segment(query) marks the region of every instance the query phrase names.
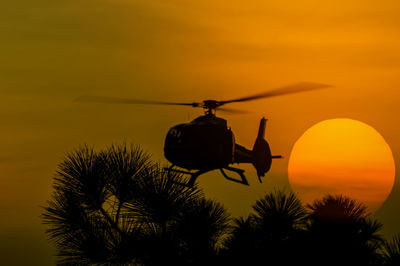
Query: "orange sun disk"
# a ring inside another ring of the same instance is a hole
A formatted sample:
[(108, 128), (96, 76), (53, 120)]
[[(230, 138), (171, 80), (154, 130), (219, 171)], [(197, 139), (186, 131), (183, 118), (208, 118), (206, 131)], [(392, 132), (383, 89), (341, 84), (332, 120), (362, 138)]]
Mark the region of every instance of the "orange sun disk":
[(395, 171), (395, 165), (391, 149), (382, 136), (371, 126), (356, 120), (340, 118), (322, 121), (308, 129), (296, 142), (292, 150), (289, 161), (288, 171), (291, 187), (304, 203), (312, 203), (315, 199), (319, 199), (328, 194), (342, 194), (366, 204), (371, 212), (376, 211), (386, 199), (390, 193), (394, 183)]

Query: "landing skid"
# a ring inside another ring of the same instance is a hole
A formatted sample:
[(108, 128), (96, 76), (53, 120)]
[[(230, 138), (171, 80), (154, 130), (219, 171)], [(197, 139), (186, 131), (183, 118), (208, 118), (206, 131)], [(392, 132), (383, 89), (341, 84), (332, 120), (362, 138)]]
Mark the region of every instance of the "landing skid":
[[(244, 174), (245, 171), (242, 169), (230, 167), (224, 167), (226, 168), (221, 168), (219, 169), (224, 177), (229, 180), (235, 182), (245, 185), (249, 185), (249, 184)], [(241, 180), (235, 179), (230, 177), (225, 173), (224, 169), (229, 171), (237, 173), (241, 178)]]
[[(241, 169), (237, 168), (229, 167), (225, 167), (223, 168), (219, 168), (219, 169), (224, 177), (229, 180), (235, 182), (245, 185), (249, 185), (249, 184), (244, 174), (245, 171)], [(188, 187), (193, 187), (198, 177), (203, 174), (210, 171), (217, 170), (215, 169), (207, 169), (199, 170), (194, 172), (177, 169), (173, 169), (174, 165), (172, 165), (168, 168), (163, 168), (169, 172), (171, 171), (173, 172), (185, 174), (190, 176), (190, 177), (189, 181), (185, 184), (186, 183), (176, 182), (179, 184)], [(240, 177), (242, 179), (237, 179), (230, 177), (225, 173), (224, 169), (233, 172), (237, 173)]]

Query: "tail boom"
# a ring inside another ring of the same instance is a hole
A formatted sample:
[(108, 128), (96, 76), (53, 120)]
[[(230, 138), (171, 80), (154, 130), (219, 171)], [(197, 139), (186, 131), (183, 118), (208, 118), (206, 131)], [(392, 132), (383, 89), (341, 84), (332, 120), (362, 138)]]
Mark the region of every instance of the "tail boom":
[(265, 130), (267, 119), (262, 118), (260, 122), (257, 138), (256, 139), (252, 150), (249, 150), (239, 144), (235, 144), (235, 148), (234, 163), (252, 163), (256, 169), (260, 182), (262, 177), (269, 171), (272, 163), (272, 159), (283, 158), (281, 155), (276, 155), (272, 156), (271, 153), (270, 147), (268, 143), (265, 139)]

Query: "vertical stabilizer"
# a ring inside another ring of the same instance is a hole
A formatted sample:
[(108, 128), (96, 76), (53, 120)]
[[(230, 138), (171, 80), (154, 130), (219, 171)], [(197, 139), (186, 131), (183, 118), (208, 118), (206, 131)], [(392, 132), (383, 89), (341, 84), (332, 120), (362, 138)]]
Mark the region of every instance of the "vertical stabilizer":
[(266, 138), (265, 137), (265, 131), (267, 119), (266, 119), (263, 117), (260, 122), (258, 133), (257, 139), (261, 138), (262, 139)]
[(265, 175), (269, 170), (271, 166), (272, 158), (270, 148), (268, 143), (265, 139), (265, 131), (267, 119), (263, 118), (260, 121), (260, 123), (257, 137), (254, 144), (252, 152), (252, 156), (253, 160), (252, 162), (256, 169), (260, 181), (261, 183), (261, 177)]
[(260, 181), (261, 183), (261, 177), (263, 177), (270, 169), (273, 158), (283, 158), (280, 156), (272, 156), (270, 148), (268, 143), (265, 139), (265, 132), (267, 119), (261, 118), (257, 137), (252, 150), (249, 150), (239, 144), (235, 144), (235, 153), (234, 158), (235, 158), (234, 162), (239, 163), (252, 163), (256, 169)]

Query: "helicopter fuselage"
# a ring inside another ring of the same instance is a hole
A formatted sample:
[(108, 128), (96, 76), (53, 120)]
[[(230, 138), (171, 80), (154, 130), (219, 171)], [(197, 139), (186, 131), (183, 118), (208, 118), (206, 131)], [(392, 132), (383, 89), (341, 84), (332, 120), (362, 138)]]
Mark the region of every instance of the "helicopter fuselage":
[(203, 115), (188, 123), (176, 125), (169, 130), (165, 140), (164, 150), (165, 158), (174, 165), (190, 170), (211, 169), (216, 169), (225, 167), (234, 162), (235, 142), (234, 135), (230, 128), (227, 128), (227, 120), (211, 115)]
[[(167, 160), (172, 163), (172, 167), (176, 166), (188, 170), (199, 170), (194, 173), (175, 169), (176, 172), (190, 174), (192, 177), (188, 185), (193, 185), (196, 178), (203, 173), (216, 169), (220, 169), (222, 173), (227, 179), (244, 184), (248, 184), (246, 179), (243, 174), (244, 170), (228, 166), (234, 163), (252, 163), (256, 169), (261, 183), (261, 176), (264, 176), (270, 169), (273, 158), (281, 158), (281, 156), (272, 156), (268, 142), (264, 138), (266, 119), (262, 118), (260, 124), (259, 132), (252, 150), (249, 150), (235, 142), (234, 134), (228, 126), (226, 120), (218, 117), (211, 113), (207, 114), (199, 117), (188, 123), (176, 125), (170, 129), (165, 139), (164, 154)], [(242, 180), (233, 179), (226, 175), (223, 169), (235, 172), (239, 174)]]

